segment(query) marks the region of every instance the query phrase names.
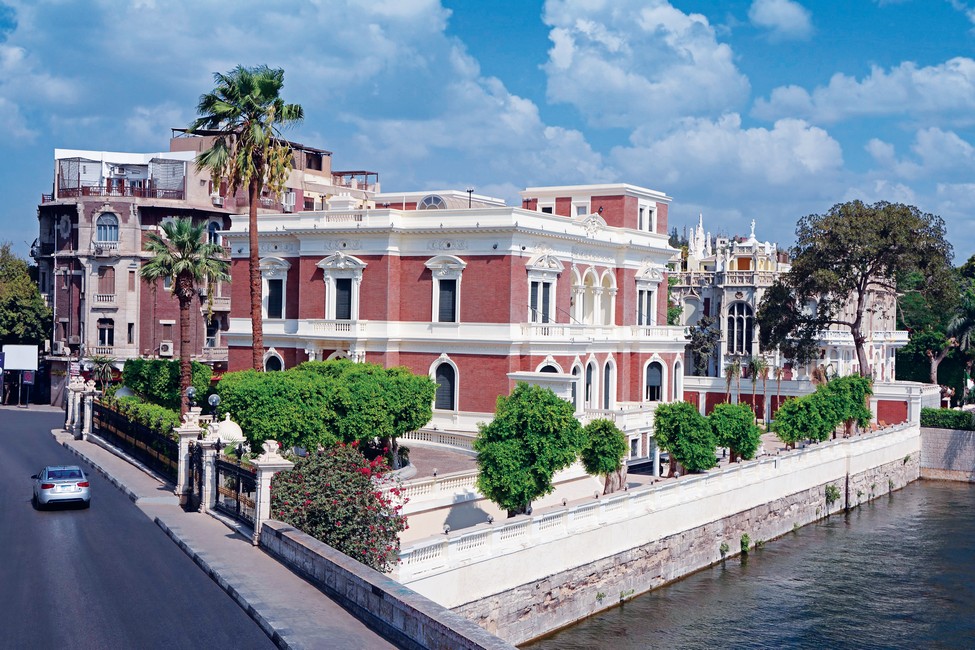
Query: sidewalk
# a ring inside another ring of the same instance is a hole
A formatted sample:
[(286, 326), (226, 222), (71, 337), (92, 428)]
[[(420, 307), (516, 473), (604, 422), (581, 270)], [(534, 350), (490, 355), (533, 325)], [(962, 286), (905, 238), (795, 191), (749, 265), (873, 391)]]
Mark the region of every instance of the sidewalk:
[(77, 440), (61, 429), (51, 432), (58, 442), (89, 464), (122, 491), (253, 618), (279, 648), (374, 649), (397, 648), (314, 587), (253, 545), (250, 540), (210, 515), (183, 512), (171, 486), (96, 443)]

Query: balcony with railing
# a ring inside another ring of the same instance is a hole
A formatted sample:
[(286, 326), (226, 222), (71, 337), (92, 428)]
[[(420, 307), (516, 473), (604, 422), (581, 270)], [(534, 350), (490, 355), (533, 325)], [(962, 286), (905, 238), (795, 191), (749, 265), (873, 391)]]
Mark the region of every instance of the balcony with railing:
[(96, 241), (91, 243), (91, 253), (96, 256), (113, 256), (118, 254), (119, 245), (119, 241)]
[(675, 279), (678, 286), (697, 287), (720, 286), (735, 286), (748, 287), (753, 286), (764, 287), (771, 286), (779, 274), (773, 271), (756, 271), (752, 270), (742, 271), (736, 270), (732, 271), (692, 271), (674, 272), (669, 275)]
[(92, 300), (93, 306), (110, 306), (115, 304), (116, 298), (116, 293), (96, 293), (92, 295)]
[(114, 358), (116, 355), (114, 346), (97, 345), (88, 348), (87, 351), (89, 355), (94, 356), (110, 357)]
[(61, 199), (71, 199), (85, 197), (131, 198), (183, 200), (186, 193), (181, 189), (165, 189), (150, 187), (119, 186), (114, 184), (107, 186), (102, 183), (82, 183), (78, 187), (59, 187), (56, 198), (53, 194), (42, 194), (42, 203), (52, 202)]
[(204, 363), (214, 363), (219, 362), (226, 363), (229, 359), (229, 351), (227, 346), (218, 346), (215, 337), (207, 337), (205, 345), (196, 359)]

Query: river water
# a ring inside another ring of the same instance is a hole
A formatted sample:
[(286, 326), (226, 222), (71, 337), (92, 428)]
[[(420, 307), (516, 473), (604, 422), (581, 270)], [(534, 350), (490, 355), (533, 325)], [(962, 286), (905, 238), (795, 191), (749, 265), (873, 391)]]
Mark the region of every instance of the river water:
[(836, 514), (765, 544), (744, 558), (734, 558), (648, 593), (524, 647), (534, 650), (684, 648), (975, 648), (975, 484), (920, 481), (845, 514)]

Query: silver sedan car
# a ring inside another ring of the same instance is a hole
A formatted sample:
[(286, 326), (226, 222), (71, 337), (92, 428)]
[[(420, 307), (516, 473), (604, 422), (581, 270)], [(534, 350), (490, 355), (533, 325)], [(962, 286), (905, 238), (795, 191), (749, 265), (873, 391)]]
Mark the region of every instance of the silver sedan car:
[(77, 503), (86, 508), (90, 505), (91, 496), (89, 479), (79, 466), (47, 466), (31, 477), (33, 481), (33, 493), (32, 502), (35, 508), (39, 508), (56, 503)]

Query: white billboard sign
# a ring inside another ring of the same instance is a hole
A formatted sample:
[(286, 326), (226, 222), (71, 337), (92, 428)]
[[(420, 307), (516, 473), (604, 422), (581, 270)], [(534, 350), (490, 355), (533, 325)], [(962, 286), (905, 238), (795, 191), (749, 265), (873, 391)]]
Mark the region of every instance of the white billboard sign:
[(4, 345), (2, 350), (5, 357), (4, 370), (27, 370), (36, 371), (38, 368), (38, 346), (34, 345)]

